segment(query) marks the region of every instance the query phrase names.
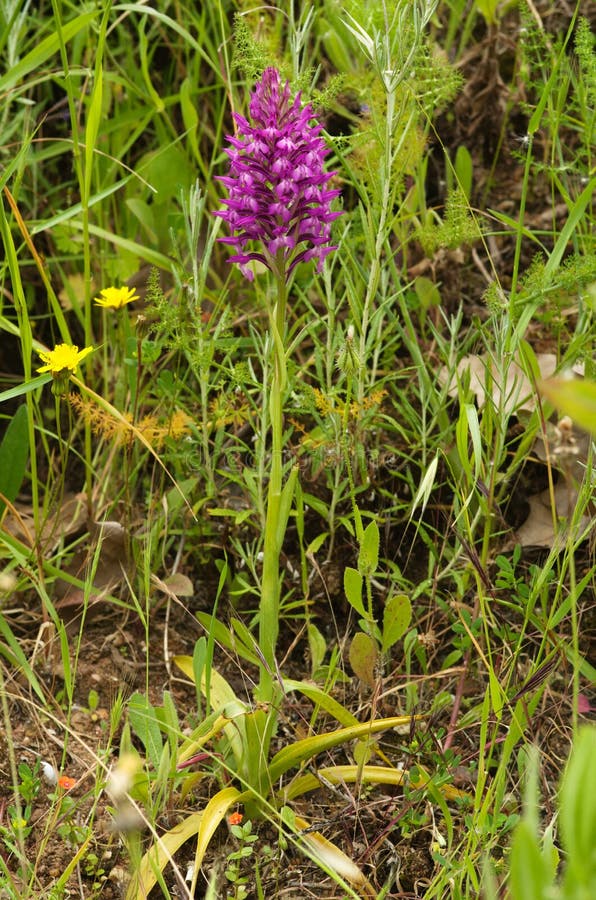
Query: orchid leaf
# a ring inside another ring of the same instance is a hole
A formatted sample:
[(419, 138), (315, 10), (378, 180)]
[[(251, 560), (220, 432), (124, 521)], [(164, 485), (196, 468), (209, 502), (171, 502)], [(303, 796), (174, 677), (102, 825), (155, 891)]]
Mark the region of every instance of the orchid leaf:
[[(234, 691), (228, 683), (215, 669), (211, 668), (209, 672), (209, 689), (212, 708), (226, 716), (229, 722), (222, 728), (229, 742), (237, 764), (239, 767), (243, 759), (246, 745), (246, 736), (243, 718), (248, 709), (237, 697)], [(191, 656), (176, 656), (173, 661), (194, 684), (194, 671), (193, 660)], [(204, 694), (206, 687), (203, 673), (201, 689)]]
[(367, 739), (370, 735), (396, 728), (400, 728), (411, 723), (413, 716), (395, 716), (376, 720), (305, 738), (283, 748), (272, 758), (269, 768), (269, 776), (272, 784), (290, 769), (298, 765), (304, 761), (343, 743), (349, 743), (350, 741)]
[(126, 894), (126, 900), (146, 900), (161, 874), (179, 848), (188, 840), (199, 833), (204, 812), (195, 812), (164, 834), (158, 837), (156, 841), (144, 855), (137, 870), (133, 875)]

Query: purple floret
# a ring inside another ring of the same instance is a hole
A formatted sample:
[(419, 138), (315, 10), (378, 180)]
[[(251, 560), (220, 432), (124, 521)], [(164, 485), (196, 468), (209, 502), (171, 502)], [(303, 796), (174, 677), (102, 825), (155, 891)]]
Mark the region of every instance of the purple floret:
[[(327, 190), (326, 186), (335, 173), (324, 172), (324, 160), (329, 150), (320, 135), (323, 126), (312, 122), (313, 112), (309, 103), (302, 108), (299, 93), (292, 102), (289, 82), (282, 89), (279, 71), (268, 67), (252, 94), (249, 107), (251, 123), (243, 116), (234, 114), (239, 136), (228, 136), (227, 154), (230, 160), (230, 175), (218, 177), (228, 190), (229, 197), (222, 201), (228, 208), (214, 213), (227, 223), (232, 236), (218, 239), (238, 251), (228, 260), (237, 263), (248, 280), (254, 279), (250, 261), (260, 261), (278, 276), (288, 277), (298, 263), (316, 258), (319, 272), (326, 254), (337, 248), (329, 245), (331, 238), (331, 224), (342, 212), (331, 210), (331, 201), (340, 194), (340, 190)], [(251, 241), (261, 246), (251, 249)]]

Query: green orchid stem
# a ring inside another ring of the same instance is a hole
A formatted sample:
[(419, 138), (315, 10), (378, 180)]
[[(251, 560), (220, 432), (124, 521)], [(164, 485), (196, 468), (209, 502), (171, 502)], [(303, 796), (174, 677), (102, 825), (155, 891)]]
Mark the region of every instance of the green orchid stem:
[(269, 395), (269, 413), (271, 437), (271, 459), (266, 511), (263, 553), (263, 567), (259, 622), (259, 645), (265, 662), (261, 668), (259, 688), (259, 701), (267, 703), (272, 702), (275, 694), (274, 683), (276, 669), (275, 654), (279, 628), (280, 582), (279, 562), (285, 527), (283, 509), (287, 504), (282, 502), (283, 478), (282, 452), (283, 446), (283, 397), (287, 381), (286, 361), (284, 344), (287, 295), (285, 272), (281, 271), (277, 281), (277, 299), (270, 313), (270, 325), (272, 330), (274, 362)]

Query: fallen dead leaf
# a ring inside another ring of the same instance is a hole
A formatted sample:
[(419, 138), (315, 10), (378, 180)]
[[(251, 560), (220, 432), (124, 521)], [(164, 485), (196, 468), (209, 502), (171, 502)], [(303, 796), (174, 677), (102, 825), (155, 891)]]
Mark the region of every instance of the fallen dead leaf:
[[(523, 547), (544, 547), (551, 548), (555, 546), (563, 547), (568, 533), (568, 521), (573, 512), (578, 495), (577, 490), (567, 484), (563, 478), (555, 485), (553, 494), (554, 504), (554, 516), (550, 492), (546, 490), (540, 493), (529, 497), (530, 512), (526, 520), (515, 533), (513, 544), (519, 544)], [(580, 530), (585, 529), (590, 523), (592, 517), (584, 516), (580, 523)]]
[(166, 577), (163, 580), (152, 574), (151, 578), (152, 582), (156, 585), (158, 589), (169, 596), (176, 597), (190, 597), (194, 595), (194, 587), (191, 580), (185, 575), (181, 573), (176, 573)]
[[(590, 435), (575, 429), (569, 417), (563, 417), (557, 424), (547, 423), (546, 435), (537, 436), (531, 453), (538, 459), (553, 466), (559, 473), (559, 479), (554, 487), (552, 498), (549, 489), (529, 497), (530, 512), (526, 520), (516, 532), (514, 542), (522, 546), (545, 547), (562, 546), (566, 540), (568, 523), (576, 507), (582, 482), (586, 474), (586, 468), (591, 445)], [(583, 516), (579, 524), (580, 531), (586, 529), (593, 519), (594, 510), (589, 508), (587, 514)]]
[[(472, 354), (462, 358), (450, 379), (447, 367), (443, 367), (439, 373), (439, 379), (442, 384), (449, 383), (448, 392), (451, 397), (458, 396), (458, 385), (469, 372), (470, 389), (474, 394), (479, 408), (485, 407), (489, 393), (496, 408), (502, 409), (508, 416), (519, 411), (533, 412), (536, 407), (536, 390), (518, 362), (512, 361), (507, 368), (505, 384), (501, 383), (499, 372), (492, 359), (487, 354), (479, 355)], [(557, 366), (557, 357), (553, 354), (543, 353), (535, 355), (541, 379), (545, 380), (554, 374)], [(583, 374), (583, 364), (577, 364), (571, 370), (577, 374)]]
[[(85, 527), (87, 512), (84, 494), (65, 494), (61, 504), (42, 523), (41, 534), (39, 540), (39, 544), (43, 553), (52, 553), (64, 538), (71, 536)], [(12, 507), (13, 511), (5, 516), (2, 523), (2, 530), (32, 548), (35, 543), (35, 522), (32, 506), (16, 503)]]
[[(86, 582), (93, 577), (92, 590), (89, 595), (89, 602), (94, 603), (115, 590), (130, 573), (131, 563), (128, 531), (117, 521), (106, 521), (101, 523), (92, 523), (89, 545), (76, 553), (70, 564), (64, 572)], [(55, 607), (61, 611), (68, 607), (79, 607), (85, 602), (85, 590), (64, 581), (56, 582), (56, 591), (59, 597)]]

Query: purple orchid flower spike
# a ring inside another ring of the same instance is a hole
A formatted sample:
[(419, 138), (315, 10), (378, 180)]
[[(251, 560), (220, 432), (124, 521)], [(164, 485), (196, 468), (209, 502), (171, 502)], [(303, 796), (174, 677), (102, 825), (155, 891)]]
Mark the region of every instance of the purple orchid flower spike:
[(282, 87), (279, 72), (274, 68), (267, 68), (252, 95), (249, 107), (251, 121), (238, 114), (233, 115), (238, 127), (238, 137), (227, 136), (230, 146), (225, 150), (230, 159), (230, 175), (218, 177), (230, 192), (228, 198), (222, 201), (228, 208), (214, 213), (227, 223), (232, 235), (217, 239), (239, 251), (228, 260), (237, 264), (248, 279), (253, 280), (252, 260), (260, 261), (278, 277), (286, 280), (298, 263), (316, 259), (319, 272), (327, 254), (337, 248), (330, 245), (332, 222), (343, 213), (331, 210), (331, 201), (340, 194), (340, 190), (327, 190), (326, 186), (335, 173), (324, 172), (324, 160), (329, 150), (320, 135), (323, 126), (313, 121), (313, 112), (310, 103), (301, 108), (300, 93), (292, 100), (289, 81)]

